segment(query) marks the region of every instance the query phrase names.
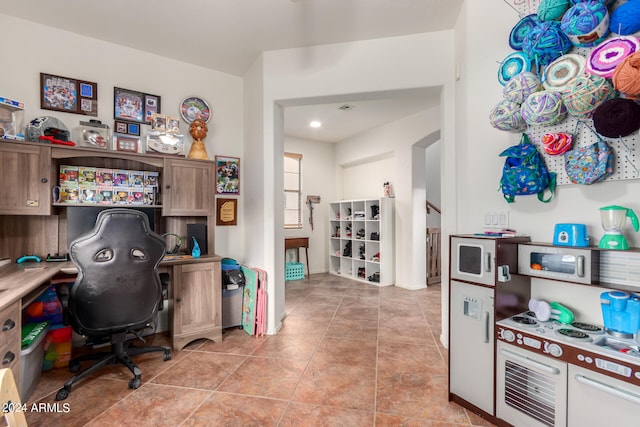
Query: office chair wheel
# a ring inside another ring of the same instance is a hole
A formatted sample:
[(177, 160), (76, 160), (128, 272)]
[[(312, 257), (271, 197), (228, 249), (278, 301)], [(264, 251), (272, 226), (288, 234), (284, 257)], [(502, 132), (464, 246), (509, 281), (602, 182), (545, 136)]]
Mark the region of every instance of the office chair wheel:
[(81, 370), (81, 366), (80, 362), (76, 361), (70, 361), (69, 364), (69, 368), (70, 372), (75, 373), (79, 372)]
[(166, 361), (171, 360), (171, 352), (167, 350), (166, 352), (165, 350), (163, 357), (163, 361)]
[(55, 399), (57, 400), (55, 401), (60, 401), (65, 400), (69, 395), (69, 391), (67, 390), (68, 389), (62, 388), (57, 392)]
[(141, 382), (142, 383), (140, 378), (134, 378), (132, 379), (131, 379), (128, 385), (130, 389), (137, 389), (141, 386)]

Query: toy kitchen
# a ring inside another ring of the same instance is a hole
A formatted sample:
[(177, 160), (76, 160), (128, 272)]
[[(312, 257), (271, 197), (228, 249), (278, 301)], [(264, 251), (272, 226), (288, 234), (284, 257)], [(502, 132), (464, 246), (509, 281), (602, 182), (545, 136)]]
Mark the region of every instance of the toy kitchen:
[[(581, 231), (569, 228), (566, 235), (557, 231), (556, 236), (569, 238), (551, 243), (533, 243), (526, 237), (455, 235), (450, 237), (449, 354), (449, 399), (500, 426), (598, 426), (613, 422), (620, 426), (640, 426), (640, 249), (617, 250), (580, 243)], [(555, 300), (556, 295), (564, 295), (563, 301)]]

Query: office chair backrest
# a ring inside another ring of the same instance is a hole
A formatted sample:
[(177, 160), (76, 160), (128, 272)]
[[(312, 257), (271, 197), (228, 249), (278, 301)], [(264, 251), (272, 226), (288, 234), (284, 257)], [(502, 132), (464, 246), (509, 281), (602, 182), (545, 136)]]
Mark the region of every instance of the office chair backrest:
[(165, 253), (165, 242), (159, 235), (150, 230), (148, 219), (144, 213), (124, 208), (104, 210), (99, 214), (94, 228), (91, 232), (79, 237), (70, 244), (70, 257), (78, 269), (78, 277), (69, 294), (69, 316), (73, 329), (82, 335), (95, 336), (106, 336), (116, 332), (139, 329), (151, 321), (156, 315), (162, 292), (157, 267)]

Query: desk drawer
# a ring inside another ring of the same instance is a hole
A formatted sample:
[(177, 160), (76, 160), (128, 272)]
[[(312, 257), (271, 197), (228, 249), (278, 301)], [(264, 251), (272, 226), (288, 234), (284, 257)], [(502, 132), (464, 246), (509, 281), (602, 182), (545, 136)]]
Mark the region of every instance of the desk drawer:
[(19, 376), (20, 348), (21, 338), (20, 307), (20, 303), (16, 302), (0, 312), (0, 368), (8, 368), (12, 370), (16, 384), (19, 384)]
[(3, 310), (0, 314), (0, 347), (4, 347), (7, 342), (18, 347), (18, 351), (19, 353), (20, 333), (20, 304), (17, 302)]

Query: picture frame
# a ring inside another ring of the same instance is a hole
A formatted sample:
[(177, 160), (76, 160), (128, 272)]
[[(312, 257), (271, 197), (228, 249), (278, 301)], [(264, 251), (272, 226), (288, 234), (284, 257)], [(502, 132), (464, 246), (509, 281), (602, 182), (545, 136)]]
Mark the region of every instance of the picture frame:
[(216, 198), (216, 226), (233, 226), (237, 225), (237, 199), (233, 198)]
[(140, 123), (144, 123), (144, 93), (121, 88), (114, 87), (114, 120), (119, 120), (130, 121)]
[(116, 87), (114, 87), (114, 120), (119, 120), (143, 124), (151, 124), (153, 114), (160, 113), (161, 105), (161, 97), (157, 95), (147, 94), (142, 92)]
[(115, 120), (114, 123), (114, 133), (135, 136), (140, 136), (141, 131), (140, 128), (140, 124), (136, 123), (132, 123), (123, 121)]
[(160, 114), (160, 104), (161, 100), (160, 96), (145, 94), (144, 99), (144, 115), (146, 123), (151, 123), (153, 114)]
[(65, 112), (97, 117), (98, 113), (98, 92), (97, 83), (44, 73), (40, 73), (40, 95), (41, 109)]
[(216, 194), (227, 194), (240, 195), (240, 158), (224, 156), (215, 156), (216, 178), (215, 187), (216, 185)]
[(142, 153), (141, 144), (141, 138), (139, 137), (127, 135), (115, 134), (113, 140), (113, 149), (114, 151), (134, 153)]

